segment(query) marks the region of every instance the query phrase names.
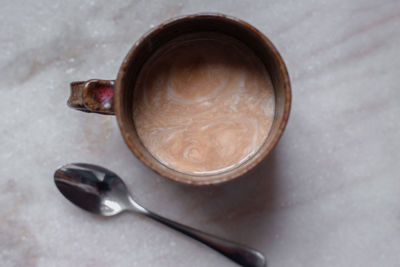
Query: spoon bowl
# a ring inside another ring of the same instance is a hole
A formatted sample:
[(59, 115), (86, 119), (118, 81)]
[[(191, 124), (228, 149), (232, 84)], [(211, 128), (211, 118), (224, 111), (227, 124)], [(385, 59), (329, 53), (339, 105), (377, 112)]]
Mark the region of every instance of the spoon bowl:
[(54, 175), (54, 179), (57, 187), (62, 194), (73, 203), (85, 210), (103, 216), (113, 216), (127, 209), (130, 205), (132, 200), (126, 187), (122, 180), (113, 172), (105, 168), (99, 166), (82, 163), (76, 163), (63, 166), (56, 171)]

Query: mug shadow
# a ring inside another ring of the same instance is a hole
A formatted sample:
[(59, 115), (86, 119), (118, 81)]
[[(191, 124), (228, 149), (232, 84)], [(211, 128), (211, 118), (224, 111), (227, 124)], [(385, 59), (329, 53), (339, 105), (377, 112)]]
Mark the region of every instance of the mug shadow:
[(276, 217), (273, 213), (279, 208), (278, 195), (281, 190), (280, 182), (282, 177), (279, 170), (280, 155), (279, 144), (264, 161), (248, 174), (236, 180), (224, 184), (202, 187), (197, 187), (179, 184), (174, 183), (176, 187), (174, 191), (178, 192), (183, 199), (190, 198), (190, 204), (185, 205), (184, 216), (197, 218), (191, 225), (197, 228), (208, 232), (213, 233), (230, 240), (249, 245), (255, 248), (265, 249), (269, 248), (271, 244), (271, 240), (276, 234), (273, 227), (276, 223)]

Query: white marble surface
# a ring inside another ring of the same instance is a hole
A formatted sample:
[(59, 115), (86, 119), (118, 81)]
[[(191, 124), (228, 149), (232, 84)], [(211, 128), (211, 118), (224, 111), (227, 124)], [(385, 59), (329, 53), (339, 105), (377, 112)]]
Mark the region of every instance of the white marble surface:
[[(60, 195), (53, 183), (53, 172), (59, 165), (70, 162), (90, 162), (104, 165), (120, 174), (144, 206), (176, 220), (254, 247), (264, 252), (271, 267), (325, 266), (398, 266), (400, 261), (400, 89), (400, 1), (320, 0), (289, 1), (99, 1), (20, 1), (2, 0), (0, 12), (0, 71), (2, 99), (0, 133), (0, 266), (233, 266), (231, 262), (213, 251), (175, 232), (141, 217), (127, 214), (110, 219), (103, 219), (88, 214), (73, 206)], [(219, 187), (195, 188), (176, 184), (154, 174), (141, 164), (126, 147), (120, 135), (115, 118), (77, 112), (66, 107), (70, 81), (93, 78), (113, 79), (125, 54), (133, 43), (152, 26), (174, 16), (201, 11), (218, 11), (242, 18), (259, 28), (275, 43), (287, 63), (293, 86), (293, 107), (289, 124), (281, 141), (271, 156), (249, 177)]]

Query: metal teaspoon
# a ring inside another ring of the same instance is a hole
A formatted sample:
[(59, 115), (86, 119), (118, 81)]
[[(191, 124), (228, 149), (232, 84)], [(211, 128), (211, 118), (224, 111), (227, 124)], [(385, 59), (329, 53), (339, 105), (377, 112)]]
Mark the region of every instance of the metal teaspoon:
[(178, 223), (158, 215), (146, 209), (133, 200), (121, 178), (113, 172), (102, 167), (90, 164), (78, 163), (64, 165), (56, 171), (54, 175), (55, 184), (61, 193), (69, 200), (80, 208), (98, 215), (107, 216), (112, 216), (125, 211), (130, 211), (144, 215), (178, 231), (214, 249), (235, 262), (243, 266), (247, 266), (262, 267), (266, 266), (265, 258), (260, 252), (245, 246), (235, 243)]

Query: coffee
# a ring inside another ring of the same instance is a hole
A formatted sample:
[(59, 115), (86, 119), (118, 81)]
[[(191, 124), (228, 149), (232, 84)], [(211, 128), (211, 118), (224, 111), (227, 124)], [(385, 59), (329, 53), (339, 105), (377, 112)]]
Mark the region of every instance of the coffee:
[(204, 174), (217, 173), (236, 167), (254, 155), (268, 136), (274, 116), (275, 102), (274, 90), (269, 76), (263, 64), (249, 48), (236, 39), (217, 33), (201, 33), (193, 35), (185, 35), (169, 42), (160, 49), (144, 64), (135, 86), (133, 116), (137, 132), (143, 144), (154, 157), (165, 165), (178, 171), (191, 174)]

